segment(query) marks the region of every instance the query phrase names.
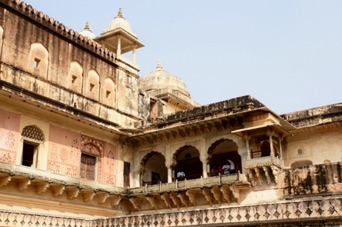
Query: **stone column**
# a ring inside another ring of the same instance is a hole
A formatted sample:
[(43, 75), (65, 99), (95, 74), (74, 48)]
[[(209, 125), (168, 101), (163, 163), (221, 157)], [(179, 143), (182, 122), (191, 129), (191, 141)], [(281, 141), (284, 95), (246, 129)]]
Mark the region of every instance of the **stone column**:
[(204, 162), (202, 161), (203, 176), (203, 178), (207, 178), (208, 177), (207, 168), (207, 164), (204, 160)]
[(133, 47), (132, 56), (132, 62), (135, 63), (136, 63), (136, 46), (134, 43)]
[(270, 156), (273, 157), (275, 156), (274, 152), (273, 141), (273, 137), (271, 132), (269, 136), (270, 150)]
[(245, 139), (246, 143), (247, 155), (247, 160), (250, 160), (251, 158), (250, 144), (250, 140), (249, 136), (246, 136)]
[(168, 183), (172, 183), (172, 181), (174, 173), (173, 169), (170, 165), (167, 169), (168, 171)]
[(278, 142), (279, 140), (279, 159), (283, 160), (283, 153), (282, 146), (283, 136), (280, 136)]
[(121, 35), (118, 36), (117, 52), (117, 56), (120, 56), (121, 54)]
[(200, 144), (199, 142), (200, 148), (199, 146), (200, 151), (199, 149), (200, 155), (200, 160), (202, 163), (202, 174), (203, 178), (207, 178), (208, 176), (207, 167), (208, 153), (206, 149), (206, 146), (205, 139), (201, 139)]

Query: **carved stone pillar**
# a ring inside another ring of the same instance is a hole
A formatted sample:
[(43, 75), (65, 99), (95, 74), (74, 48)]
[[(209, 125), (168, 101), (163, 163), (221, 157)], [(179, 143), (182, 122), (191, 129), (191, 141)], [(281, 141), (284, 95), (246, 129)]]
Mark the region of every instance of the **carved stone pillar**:
[(260, 170), (257, 166), (255, 169), (254, 167), (254, 170), (256, 174), (257, 180), (260, 186), (261, 184), (262, 186), (262, 176), (260, 172)]
[(174, 173), (172, 166), (168, 166), (167, 168), (168, 172), (168, 183), (171, 183), (173, 178), (173, 173), (174, 175), (173, 171)]
[(250, 160), (251, 158), (250, 142), (250, 137), (248, 136), (245, 137), (247, 152), (247, 160)]
[(270, 156), (272, 157), (275, 157), (274, 151), (273, 140), (273, 133), (270, 133), (269, 136), (270, 152)]
[(117, 51), (117, 56), (120, 56), (121, 54), (121, 35), (118, 36)]
[(133, 47), (132, 56), (132, 62), (135, 63), (136, 63), (136, 46), (134, 43)]
[(202, 162), (202, 171), (203, 173), (202, 174), (204, 178), (207, 178), (208, 177), (207, 168), (207, 163), (203, 161)]
[(278, 138), (279, 144), (279, 159), (283, 160), (284, 158), (283, 157), (283, 153), (282, 146), (283, 136), (281, 136)]
[(273, 182), (271, 182), (271, 178), (268, 167), (266, 165), (265, 167), (264, 165), (263, 170), (265, 173), (268, 185), (269, 185)]

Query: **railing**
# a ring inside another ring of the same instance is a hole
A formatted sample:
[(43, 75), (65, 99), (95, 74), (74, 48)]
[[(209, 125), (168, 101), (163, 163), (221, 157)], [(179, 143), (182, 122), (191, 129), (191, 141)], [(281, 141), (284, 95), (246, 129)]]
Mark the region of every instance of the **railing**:
[(0, 162), (0, 172), (9, 174), (9, 176), (18, 175), (26, 177), (31, 180), (36, 179), (47, 182), (52, 183), (59, 183), (65, 185), (70, 185), (75, 186), (81, 188), (90, 188), (96, 190), (106, 191), (110, 193), (126, 194), (127, 190), (124, 188), (117, 187), (110, 184), (102, 183), (85, 179), (83, 178), (79, 178), (71, 177), (42, 170), (30, 167), (16, 165), (9, 163)]
[(218, 176), (205, 178), (194, 179), (181, 181), (177, 181), (170, 183), (163, 183), (152, 185), (146, 185), (141, 187), (133, 188), (129, 189), (130, 193), (134, 195), (139, 194), (143, 194), (157, 192), (175, 191), (188, 189), (202, 187), (209, 187), (217, 185), (227, 184), (231, 184), (235, 182), (247, 182), (246, 176), (244, 174), (238, 173), (237, 174), (225, 175)]
[(252, 168), (258, 166), (269, 166), (274, 165), (279, 167), (280, 166), (282, 161), (277, 157), (269, 156), (266, 156), (262, 157), (255, 157), (251, 159), (247, 160), (246, 160), (245, 164), (245, 168)]
[(279, 175), (280, 184), (279, 184), (285, 197), (292, 196), (301, 196), (310, 194), (333, 193), (339, 194), (342, 193), (342, 162), (337, 162), (335, 163), (329, 163), (317, 165), (305, 166), (294, 168), (288, 169), (284, 169), (280, 176)]

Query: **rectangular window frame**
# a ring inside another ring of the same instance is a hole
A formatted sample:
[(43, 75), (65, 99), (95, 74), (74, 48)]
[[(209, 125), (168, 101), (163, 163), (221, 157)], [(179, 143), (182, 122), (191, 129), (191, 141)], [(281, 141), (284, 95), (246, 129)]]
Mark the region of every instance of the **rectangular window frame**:
[[(81, 152), (80, 167), (80, 178), (88, 180), (96, 181), (97, 179), (97, 169), (98, 161), (98, 157), (92, 154), (86, 153), (88, 152)], [(82, 157), (84, 157), (85, 156), (89, 158), (94, 158), (94, 171), (93, 178), (91, 178), (91, 179), (86, 176), (88, 176), (87, 171), (90, 171), (86, 169), (84, 173), (84, 170), (82, 168), (83, 164), (82, 166)]]
[[(26, 139), (23, 141), (22, 150), (21, 165), (34, 168), (37, 168), (38, 164), (39, 147), (39, 143), (36, 143)], [(29, 163), (31, 159), (31, 165), (28, 165), (28, 161)], [(32, 152), (33, 154), (34, 155), (30, 155), (29, 152)], [(32, 156), (31, 158), (27, 158), (27, 156)], [(31, 151), (29, 150), (32, 149)]]

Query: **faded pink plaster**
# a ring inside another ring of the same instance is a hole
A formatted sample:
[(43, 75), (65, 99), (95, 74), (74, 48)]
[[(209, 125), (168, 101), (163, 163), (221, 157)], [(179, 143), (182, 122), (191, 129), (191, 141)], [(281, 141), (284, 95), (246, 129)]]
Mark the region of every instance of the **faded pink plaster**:
[(18, 149), (20, 138), (20, 134), (19, 130), (20, 124), (20, 114), (18, 114), (10, 112), (0, 109), (0, 161), (12, 163), (15, 163), (16, 158), (16, 154)]
[(66, 175), (72, 177), (80, 177), (80, 167), (81, 153), (84, 152), (93, 155), (97, 157), (97, 167), (96, 180), (99, 182), (115, 184), (117, 171), (117, 157), (116, 146), (112, 144), (106, 143), (100, 140), (73, 132), (54, 125), (50, 125), (49, 142), (48, 170), (60, 174)]
[(121, 171), (117, 168), (117, 152), (116, 145), (105, 143), (104, 155), (102, 159), (103, 167), (101, 182), (106, 183), (112, 184), (116, 184), (116, 177), (117, 171)]
[(49, 141), (49, 145), (48, 166), (47, 165), (48, 170), (52, 172), (69, 176), (74, 177), (80, 177), (80, 160), (81, 154), (80, 145), (81, 135), (58, 127), (53, 125), (50, 125)]

